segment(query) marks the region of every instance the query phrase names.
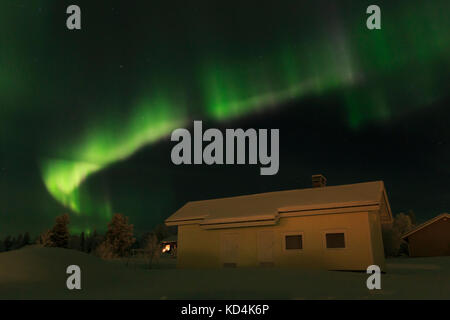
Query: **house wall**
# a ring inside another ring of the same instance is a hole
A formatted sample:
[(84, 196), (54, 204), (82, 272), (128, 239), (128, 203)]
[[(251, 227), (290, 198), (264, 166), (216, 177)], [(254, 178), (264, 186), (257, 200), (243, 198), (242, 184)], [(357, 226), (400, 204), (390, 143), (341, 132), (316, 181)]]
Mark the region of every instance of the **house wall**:
[[(237, 267), (250, 267), (259, 265), (258, 254), (258, 234), (262, 231), (273, 231), (273, 262), (275, 266), (290, 267), (323, 268), (333, 270), (366, 270), (367, 266), (377, 263), (384, 268), (384, 256), (378, 254), (384, 250), (380, 245), (381, 233), (377, 237), (376, 232), (381, 232), (378, 225), (379, 220), (371, 218), (368, 212), (358, 212), (354, 213), (347, 213), (293, 217), (281, 217), (277, 225), (271, 226), (247, 227), (229, 229), (205, 230), (198, 225), (187, 225), (179, 226), (178, 239), (178, 267), (182, 268), (223, 267), (223, 261), (221, 253), (223, 249), (221, 239), (228, 233), (236, 234), (238, 239), (238, 252)], [(345, 232), (346, 249), (326, 249), (325, 232)], [(284, 237), (286, 233), (290, 233), (301, 232), (303, 236), (303, 250), (284, 250)], [(375, 248), (372, 245), (372, 241), (376, 242)], [(375, 262), (374, 257), (380, 260)]]
[(450, 219), (444, 217), (437, 221), (412, 234), (408, 237), (410, 256), (417, 257), (440, 256), (450, 256)]
[(385, 271), (385, 262), (384, 247), (382, 235), (382, 218), (380, 218), (380, 214), (376, 211), (371, 211), (368, 216), (369, 220), (371, 240), (371, 247), (373, 259), (373, 264), (378, 265), (382, 271)]

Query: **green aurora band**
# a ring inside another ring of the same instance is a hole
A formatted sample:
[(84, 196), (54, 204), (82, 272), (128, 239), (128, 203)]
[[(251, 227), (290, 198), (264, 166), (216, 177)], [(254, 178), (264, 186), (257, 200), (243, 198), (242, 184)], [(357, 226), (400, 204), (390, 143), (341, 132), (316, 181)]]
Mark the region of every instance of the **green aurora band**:
[[(112, 212), (110, 204), (107, 200), (103, 203), (95, 203), (88, 194), (84, 193), (80, 186), (89, 176), (118, 161), (126, 159), (142, 147), (158, 140), (183, 123), (183, 116), (170, 111), (175, 104), (163, 98), (143, 100), (132, 115), (125, 121), (118, 119), (101, 126), (97, 123), (86, 135), (71, 145), (65, 154), (72, 158), (81, 159), (76, 161), (56, 159), (44, 159), (41, 164), (42, 177), (49, 193), (63, 205), (77, 214), (94, 214), (101, 215), (105, 220), (109, 220)], [(175, 105), (181, 105), (180, 101)]]

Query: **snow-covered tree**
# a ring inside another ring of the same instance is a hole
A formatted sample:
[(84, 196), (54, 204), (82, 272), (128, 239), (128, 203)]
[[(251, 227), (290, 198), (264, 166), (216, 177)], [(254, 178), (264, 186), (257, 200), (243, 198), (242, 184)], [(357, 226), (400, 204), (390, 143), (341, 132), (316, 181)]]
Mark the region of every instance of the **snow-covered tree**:
[(66, 248), (68, 247), (70, 233), (69, 235), (68, 225), (70, 222), (68, 214), (64, 214), (57, 217), (56, 218), (55, 224), (48, 235), (50, 240), (43, 244), (46, 246)]
[(121, 214), (115, 214), (112, 218), (111, 222), (108, 225), (108, 229), (105, 236), (105, 240), (103, 246), (110, 249), (115, 256), (121, 257), (125, 256), (129, 253), (129, 249), (136, 240), (133, 235), (133, 231), (134, 227), (132, 224), (129, 224), (129, 218)]
[(407, 247), (404, 242), (401, 238), (401, 236), (411, 230), (413, 227), (410, 216), (403, 213), (398, 213), (394, 218), (392, 225), (387, 226), (383, 226), (383, 242), (386, 256), (397, 256), (401, 254), (407, 254)]

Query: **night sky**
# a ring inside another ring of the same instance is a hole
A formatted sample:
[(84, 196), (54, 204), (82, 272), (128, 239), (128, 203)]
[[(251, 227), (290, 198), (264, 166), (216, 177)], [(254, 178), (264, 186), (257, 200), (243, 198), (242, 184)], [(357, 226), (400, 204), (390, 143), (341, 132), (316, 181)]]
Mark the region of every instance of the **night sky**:
[[(35, 235), (52, 226), (56, 214), (71, 213), (71, 232), (104, 230), (113, 213), (127, 214), (138, 233), (150, 230), (188, 201), (261, 192), (309, 187), (312, 174), (322, 173), (327, 177), (329, 186), (384, 179), (394, 214), (412, 209), (420, 222), (448, 210), (450, 206), (450, 1), (375, 1), (382, 9), (382, 30), (369, 31), (366, 27), (366, 9), (373, 1), (199, 1), (92, 1), (0, 0), (0, 236), (28, 231)], [(205, 128), (280, 128), (280, 170), (276, 176), (259, 176), (259, 166), (174, 166), (170, 159), (172, 130), (181, 127), (192, 128), (193, 120), (202, 120)], [(66, 27), (66, 7), (72, 4), (80, 5), (82, 12), (82, 31), (69, 31)]]

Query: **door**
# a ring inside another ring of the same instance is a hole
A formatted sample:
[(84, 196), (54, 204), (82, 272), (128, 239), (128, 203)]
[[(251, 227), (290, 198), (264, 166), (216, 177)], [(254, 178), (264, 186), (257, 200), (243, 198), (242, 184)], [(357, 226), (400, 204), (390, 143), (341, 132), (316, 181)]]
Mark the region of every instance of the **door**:
[(222, 262), (224, 267), (236, 267), (238, 262), (239, 245), (238, 238), (238, 234), (236, 233), (226, 233), (222, 235), (222, 245), (221, 243), (222, 251)]
[(260, 231), (258, 234), (258, 256), (259, 264), (265, 266), (269, 266), (274, 264), (273, 258), (274, 236), (274, 231)]

